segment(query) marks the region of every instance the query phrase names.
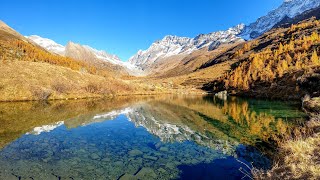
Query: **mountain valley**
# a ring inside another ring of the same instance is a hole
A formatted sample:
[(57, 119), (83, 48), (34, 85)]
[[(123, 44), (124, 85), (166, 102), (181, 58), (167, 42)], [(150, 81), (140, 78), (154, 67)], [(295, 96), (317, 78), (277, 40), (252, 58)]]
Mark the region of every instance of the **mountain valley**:
[[(75, 170), (81, 164), (83, 169), (90, 167), (90, 175), (97, 175), (95, 166), (97, 161), (107, 167), (113, 174), (111, 179), (153, 179), (161, 178), (174, 179), (170, 172), (179, 175), (180, 165), (187, 161), (193, 169), (202, 162), (209, 162), (201, 156), (215, 150), (211, 158), (240, 158), (248, 160), (241, 164), (249, 168), (244, 177), (251, 179), (319, 179), (320, 111), (320, 0), (285, 0), (282, 5), (247, 25), (240, 23), (224, 30), (198, 35), (194, 37), (181, 37), (174, 35), (167, 35), (151, 44), (149, 48), (139, 51), (128, 59), (121, 59), (117, 55), (69, 40), (66, 44), (60, 44), (51, 39), (37, 35), (21, 34), (0, 20), (0, 112), (5, 128), (0, 129), (0, 154), (11, 154), (1, 150), (16, 140), (20, 140), (36, 142), (30, 134), (39, 136), (45, 131), (48, 139), (70, 146), (66, 151), (55, 146), (56, 150), (68, 154), (60, 159), (58, 163), (69, 162)], [(78, 159), (66, 160), (73, 150), (73, 143), (78, 137), (85, 147), (90, 140), (96, 144), (88, 144), (91, 154), (85, 154), (86, 150), (79, 149)], [(183, 153), (167, 156), (167, 153), (185, 152), (196, 154), (198, 159), (191, 157), (185, 158)], [(109, 154), (118, 167), (127, 168), (124, 172), (110, 166)], [(53, 158), (52, 152), (44, 152), (38, 147), (39, 154)], [(69, 143), (55, 132), (69, 134)], [(108, 154), (109, 139), (116, 150)], [(7, 176), (12, 178), (13, 173), (8, 174), (0, 172), (0, 179)], [(29, 119), (25, 127), (21, 125), (25, 118)], [(1, 161), (8, 163), (7, 159), (0, 157)], [(20, 151), (30, 151), (33, 146)], [(80, 161), (85, 156), (86, 165)], [(94, 138), (87, 141), (81, 137)], [(49, 140), (42, 144), (49, 146)], [(135, 165), (125, 166), (133, 161)], [(150, 170), (154, 164), (157, 170)], [(268, 164), (267, 168), (258, 164)], [(46, 157), (45, 164), (51, 160)], [(102, 167), (99, 173), (105, 173)], [(180, 157), (174, 161), (175, 155)]]
[[(91, 80), (95, 81), (102, 78), (117, 85), (113, 87), (104, 88), (102, 81), (96, 84), (91, 94), (107, 95), (102, 92), (113, 92), (108, 95), (125, 94), (147, 94), (176, 92), (183, 93), (201, 93), (214, 91), (214, 89), (223, 90), (212, 85), (225, 76), (225, 73), (232, 71), (241, 62), (246, 61), (250, 54), (259, 52), (264, 49), (273, 49), (280, 41), (276, 38), (282, 38), (283, 33), (288, 34), (283, 38), (287, 38), (293, 32), (287, 32), (291, 25), (312, 17), (319, 15), (319, 2), (311, 0), (306, 2), (302, 5), (295, 1), (286, 2), (281, 6), (248, 26), (240, 24), (225, 31), (220, 31), (207, 34), (201, 34), (193, 38), (173, 36), (169, 35), (160, 40), (153, 43), (148, 50), (140, 51), (125, 62), (115, 55), (109, 54), (104, 51), (97, 50), (89, 46), (70, 42), (64, 46), (49, 39), (34, 35), (24, 37), (5, 24), (1, 22), (1, 40), (4, 53), (2, 59), (10, 57), (4, 61), (9, 62), (19, 60), (30, 52), (23, 49), (27, 46), (34, 52), (33, 48), (42, 53), (52, 53), (54, 57), (64, 59), (60, 64), (55, 61), (50, 61), (48, 66), (56, 65), (60, 66), (69, 67), (74, 70), (78, 70), (82, 75), (87, 74), (91, 74), (95, 76), (101, 76)], [(58, 92), (52, 87), (55, 80), (49, 76), (45, 76), (51, 78), (50, 83), (41, 83), (35, 86), (46, 92), (55, 93), (60, 95), (49, 95), (54, 99), (59, 97), (63, 98), (68, 97), (75, 97), (78, 95), (70, 95), (70, 91), (62, 92)], [(32, 55), (31, 57), (21, 59), (24, 61), (33, 61), (33, 63), (43, 62), (47, 62), (43, 56)], [(266, 33), (255, 40), (251, 40), (247, 42), (248, 36), (256, 37), (253, 32)], [(7, 44), (13, 45), (17, 52), (14, 54), (11, 49), (8, 53), (6, 47)], [(12, 43), (14, 41), (22, 41), (23, 46), (16, 42)], [(306, 28), (309, 34), (313, 30)], [(52, 84), (43, 87), (41, 84)], [(30, 99), (31, 95), (22, 99)], [(294, 36), (302, 38), (301, 34)], [(62, 89), (73, 89), (71, 88), (63, 87)], [(262, 22), (269, 25), (261, 25)], [(83, 86), (77, 89), (85, 89)], [(271, 29), (272, 25), (277, 28)], [(66, 82), (63, 84), (70, 84), (70, 82)], [(66, 65), (65, 59), (69, 62)], [(254, 28), (259, 28), (259, 30), (254, 30)], [(67, 77), (59, 79), (69, 79)], [(5, 92), (5, 97), (9, 97)], [(11, 100), (20, 98), (10, 98)], [(28, 94), (34, 94), (32, 91)], [(300, 99), (301, 95), (296, 97)], [(124, 88), (117, 88), (119, 86)]]

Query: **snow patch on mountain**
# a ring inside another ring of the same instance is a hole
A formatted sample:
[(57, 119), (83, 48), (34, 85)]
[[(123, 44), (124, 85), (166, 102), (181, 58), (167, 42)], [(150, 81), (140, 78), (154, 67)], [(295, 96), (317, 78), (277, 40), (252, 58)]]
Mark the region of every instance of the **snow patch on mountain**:
[(41, 36), (34, 35), (30, 35), (32, 36), (24, 36), (28, 39), (31, 40), (48, 51), (50, 52), (64, 56), (65, 52), (65, 47), (62, 45), (57, 43), (50, 39), (39, 37)]

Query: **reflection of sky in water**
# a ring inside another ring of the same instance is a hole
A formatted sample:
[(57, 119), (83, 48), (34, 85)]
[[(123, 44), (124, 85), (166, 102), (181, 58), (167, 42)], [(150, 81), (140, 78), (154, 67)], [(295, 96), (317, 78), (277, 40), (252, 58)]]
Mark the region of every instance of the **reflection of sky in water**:
[(238, 179), (244, 175), (238, 170), (240, 163), (236, 162), (231, 156), (224, 154), (220, 151), (198, 145), (193, 142), (188, 141), (182, 142), (165, 143), (160, 141), (159, 137), (152, 135), (144, 127), (137, 127), (131, 122), (124, 115), (120, 115), (115, 119), (89, 125), (72, 129), (68, 129), (62, 124), (48, 132), (43, 132), (39, 135), (27, 134), (12, 143), (0, 151), (0, 179), (6, 179), (23, 177), (21, 179), (33, 177), (36, 179), (57, 179), (60, 177), (63, 179), (91, 179), (95, 178), (100, 179), (117, 179), (120, 177), (123, 179), (137, 178), (144, 179), (169, 179), (176, 178), (180, 175), (185, 179), (199, 178), (199, 175), (204, 174), (200, 177), (211, 179), (216, 178), (226, 177)]

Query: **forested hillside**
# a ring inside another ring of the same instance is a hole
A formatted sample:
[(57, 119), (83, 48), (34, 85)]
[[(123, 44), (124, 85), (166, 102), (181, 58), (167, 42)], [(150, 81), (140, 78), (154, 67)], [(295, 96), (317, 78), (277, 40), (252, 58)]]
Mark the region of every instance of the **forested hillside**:
[(287, 28), (283, 28), (275, 29), (255, 40), (249, 41), (240, 47), (232, 54), (225, 54), (231, 59), (238, 59), (238, 62), (232, 65), (232, 69), (223, 76), (223, 77), (211, 84), (214, 91), (219, 91), (225, 89), (234, 94), (240, 94), (250, 96), (275, 98), (298, 99), (307, 94), (311, 94), (315, 95), (319, 94), (320, 73), (320, 62), (319, 58), (320, 52), (320, 22), (314, 19), (310, 19)]

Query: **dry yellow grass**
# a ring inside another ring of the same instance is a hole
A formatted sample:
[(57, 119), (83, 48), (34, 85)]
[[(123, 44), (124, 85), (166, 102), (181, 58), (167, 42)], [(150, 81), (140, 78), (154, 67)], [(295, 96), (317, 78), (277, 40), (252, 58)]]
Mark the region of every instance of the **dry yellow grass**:
[(99, 98), (107, 96), (140, 94), (145, 95), (149, 94), (188, 93), (200, 93), (196, 90), (184, 89), (175, 89), (170, 86), (162, 86), (162, 82), (158, 81), (149, 81), (145, 79), (139, 80), (124, 80), (116, 78), (90, 74), (89, 73), (76, 71), (69, 68), (52, 65), (47, 63), (37, 62), (13, 61), (11, 62), (0, 62), (0, 101), (16, 101), (39, 100), (68, 99), (93, 98)]
[(206, 84), (211, 82), (216, 79), (220, 78), (224, 73), (230, 70), (232, 64), (237, 61), (224, 61), (226, 62), (219, 63), (207, 68), (203, 69), (187, 74), (170, 77), (133, 77), (125, 81), (138, 84), (145, 89), (153, 90), (155, 92), (171, 93), (186, 94), (201, 93), (205, 93), (201, 88)]
[[(300, 138), (294, 140), (290, 140), (283, 143), (280, 147), (278, 156), (279, 160), (272, 168), (272, 169), (266, 172), (265, 171), (253, 169), (253, 174), (255, 179), (320, 179), (320, 133), (318, 132), (309, 137), (304, 139)], [(309, 126), (320, 128), (320, 120), (312, 120), (308, 124)]]
[(290, 141), (286, 143), (283, 147), (284, 151), (288, 153), (284, 160), (285, 165), (286, 164), (290, 164), (294, 177), (295, 178), (300, 178), (306, 176), (308, 176), (320, 178), (320, 166), (319, 162), (320, 142), (320, 136), (319, 134), (312, 137), (310, 137), (304, 140), (300, 140)]
[(49, 99), (83, 98), (88, 97), (100, 97), (123, 93), (131, 90), (131, 86), (123, 81), (82, 72), (72, 70), (64, 67), (51, 65), (47, 63), (16, 61), (14, 62), (0, 63), (0, 101), (36, 100)]

